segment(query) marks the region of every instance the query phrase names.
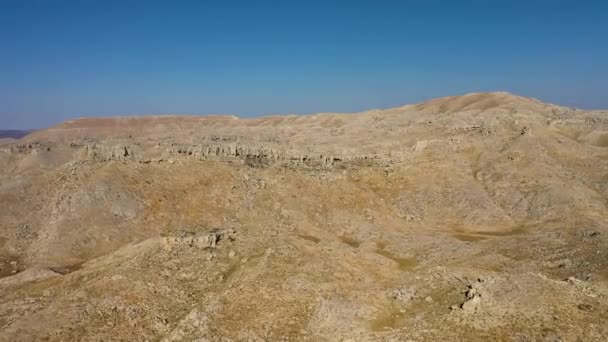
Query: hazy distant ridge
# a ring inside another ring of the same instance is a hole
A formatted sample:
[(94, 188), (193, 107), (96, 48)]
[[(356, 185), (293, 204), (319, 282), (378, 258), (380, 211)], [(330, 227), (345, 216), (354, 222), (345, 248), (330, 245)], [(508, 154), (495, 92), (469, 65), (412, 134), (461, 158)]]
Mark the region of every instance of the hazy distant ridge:
[(32, 130), (0, 130), (0, 138), (9, 138), (18, 139), (24, 137), (34, 131)]

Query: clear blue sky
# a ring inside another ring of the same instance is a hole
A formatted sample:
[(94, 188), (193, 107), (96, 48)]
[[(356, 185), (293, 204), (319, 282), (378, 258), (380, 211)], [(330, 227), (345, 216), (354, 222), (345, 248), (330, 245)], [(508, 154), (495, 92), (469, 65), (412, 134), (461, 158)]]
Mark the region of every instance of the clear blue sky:
[(436, 97), (478, 91), (504, 90), (561, 104), (586, 108), (608, 108), (608, 6), (605, 2), (515, 1), (271, 1), (123, 1), (0, 0), (0, 128), (41, 128), (72, 117), (170, 113), (257, 115), (283, 113), (307, 113), (323, 111), (353, 111), (406, 104)]

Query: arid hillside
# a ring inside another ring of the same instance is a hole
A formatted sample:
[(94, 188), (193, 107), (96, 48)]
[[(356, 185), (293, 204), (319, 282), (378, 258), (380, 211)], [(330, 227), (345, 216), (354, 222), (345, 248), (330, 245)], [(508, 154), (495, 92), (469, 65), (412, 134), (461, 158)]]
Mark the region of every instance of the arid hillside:
[(153, 116), (75, 119), (15, 140), (0, 140), (0, 341), (147, 341), (489, 341), (608, 341), (608, 112), (567, 108), (501, 92), (441, 98), (414, 105), (358, 113), (274, 116), (246, 119), (229, 116)]

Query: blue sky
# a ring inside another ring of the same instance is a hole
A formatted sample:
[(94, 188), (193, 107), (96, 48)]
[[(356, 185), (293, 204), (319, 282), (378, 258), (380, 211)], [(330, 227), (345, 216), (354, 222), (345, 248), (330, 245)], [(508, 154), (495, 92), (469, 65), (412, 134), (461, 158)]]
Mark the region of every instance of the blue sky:
[(283, 113), (346, 112), (413, 103), (436, 97), (478, 91), (505, 90), (555, 103), (586, 108), (608, 108), (608, 5), (601, 2), (519, 1), (208, 1), (124, 1), (0, 0), (0, 128), (42, 128), (73, 117), (171, 113), (209, 114), (220, 113), (248, 116)]

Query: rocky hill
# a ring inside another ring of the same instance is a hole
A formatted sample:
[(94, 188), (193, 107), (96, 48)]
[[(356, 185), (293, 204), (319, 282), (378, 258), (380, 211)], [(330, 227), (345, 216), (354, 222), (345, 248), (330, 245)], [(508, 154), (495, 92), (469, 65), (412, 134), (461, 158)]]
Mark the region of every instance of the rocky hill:
[(608, 135), (608, 111), (580, 111), (502, 92), (448, 97), (402, 107), (356, 113), (277, 116), (243, 119), (231, 116), (157, 116), (77, 119), (0, 144), (0, 332), (0, 340), (164, 340), (168, 341), (383, 340), (605, 340), (608, 336)]

